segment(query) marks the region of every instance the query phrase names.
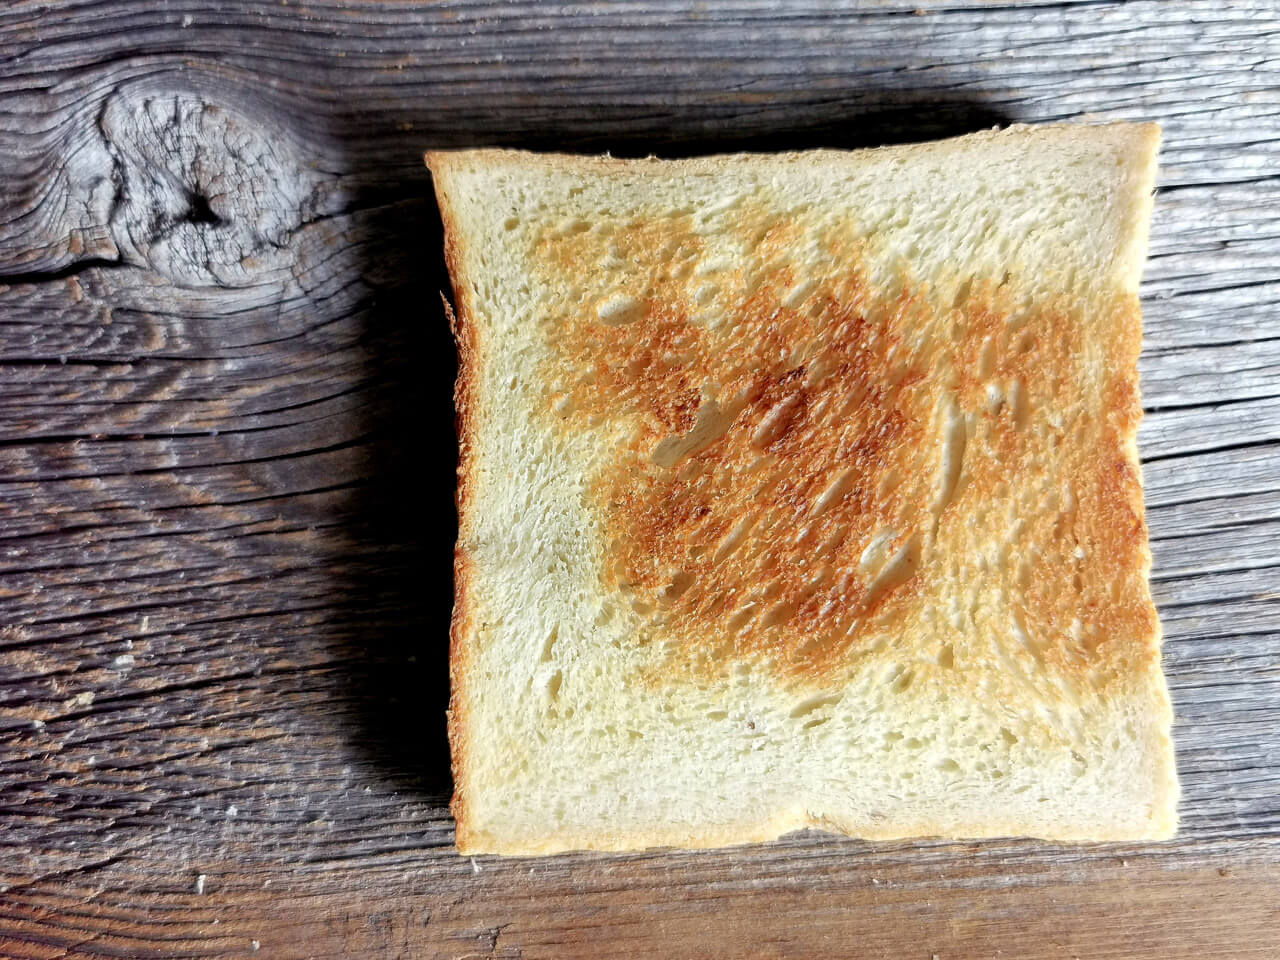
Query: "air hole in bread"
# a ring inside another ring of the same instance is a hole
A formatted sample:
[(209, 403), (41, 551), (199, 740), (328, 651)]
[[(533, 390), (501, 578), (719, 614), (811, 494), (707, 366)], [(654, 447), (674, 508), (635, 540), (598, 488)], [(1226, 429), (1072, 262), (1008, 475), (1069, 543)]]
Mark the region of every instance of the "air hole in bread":
[(694, 583), (694, 579), (692, 575), (684, 571), (677, 571), (673, 575), (669, 584), (661, 596), (665, 602), (674, 602), (687, 592)]
[(942, 428), (942, 451), (940, 459), (940, 480), (938, 494), (933, 506), (935, 517), (941, 514), (955, 498), (963, 473), (968, 430), (968, 421), (952, 398), (945, 406)]
[(622, 325), (636, 320), (643, 314), (643, 302), (638, 298), (628, 294), (615, 294), (599, 302), (596, 308), (596, 313), (600, 320), (610, 325)]
[(795, 706), (790, 712), (790, 718), (800, 718), (822, 708), (838, 704), (842, 698), (842, 694), (826, 695), (806, 699)]
[(984, 338), (980, 352), (977, 374), (980, 380), (988, 380), (994, 372), (996, 355), (996, 338), (990, 335)]
[(1017, 572), (1017, 584), (1020, 590), (1025, 591), (1031, 586), (1032, 572), (1032, 567), (1030, 561), (1023, 557), (1018, 563)]
[(783, 624), (795, 614), (795, 605), (786, 601), (776, 605), (767, 610), (761, 620), (761, 625), (765, 627), (774, 627)]
[(736, 611), (729, 619), (727, 626), (730, 631), (737, 631), (743, 629), (751, 620), (755, 614), (757, 609), (757, 604), (753, 603), (748, 603)]
[(920, 534), (912, 534), (883, 566), (868, 585), (861, 606), (868, 611), (875, 611), (885, 598), (915, 575), (920, 566), (922, 545)]
[(819, 516), (841, 500), (851, 487), (854, 477), (854, 472), (852, 468), (847, 468), (836, 473), (834, 477), (827, 486), (814, 501), (810, 514), (815, 517)]
[[(686, 434), (666, 437), (655, 448), (651, 456), (652, 462), (663, 467), (670, 467), (712, 445), (728, 431), (742, 406), (741, 401), (730, 401), (723, 407), (713, 398), (708, 398), (698, 407), (692, 428)], [(704, 468), (700, 465), (699, 472)]]
[(765, 448), (779, 439), (787, 432), (804, 402), (804, 396), (798, 393), (787, 397), (775, 405), (767, 412), (749, 439), (753, 447)]
[(1009, 390), (1009, 403), (1012, 409), (1013, 422), (1016, 429), (1025, 430), (1029, 424), (1030, 413), (1025, 386), (1021, 379), (1014, 379), (1010, 385)]
[(801, 305), (808, 296), (813, 292), (817, 285), (816, 281), (812, 279), (805, 279), (796, 284), (789, 290), (784, 293), (780, 301), (781, 306), (788, 309), (794, 309)]
[(1043, 665), (1044, 656), (1042, 646), (1038, 638), (1034, 637), (1027, 627), (1025, 616), (1022, 610), (1015, 605), (1011, 611), (1011, 631), (1014, 637), (1039, 665)]

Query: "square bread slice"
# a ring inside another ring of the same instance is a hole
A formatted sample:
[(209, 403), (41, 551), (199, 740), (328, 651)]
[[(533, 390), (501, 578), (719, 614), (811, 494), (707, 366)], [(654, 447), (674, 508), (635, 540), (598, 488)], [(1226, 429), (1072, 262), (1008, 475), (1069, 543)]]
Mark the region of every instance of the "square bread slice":
[(812, 825), (865, 838), (1022, 835), (1069, 841), (1165, 838), (1175, 832), (1177, 788), (1135, 436), (1141, 413), (1136, 366), (1141, 342), (1138, 284), (1145, 253), (1159, 131), (1151, 124), (1021, 126), (941, 142), (859, 151), (632, 160), (480, 150), (428, 154), (443, 215), (457, 311), (460, 464), (450, 723), (459, 851), (512, 854), (737, 844)]

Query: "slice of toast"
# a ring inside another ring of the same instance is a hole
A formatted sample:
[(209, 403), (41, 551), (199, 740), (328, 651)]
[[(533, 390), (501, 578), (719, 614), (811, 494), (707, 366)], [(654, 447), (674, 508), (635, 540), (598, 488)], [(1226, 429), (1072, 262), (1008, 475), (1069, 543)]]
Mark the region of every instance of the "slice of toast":
[(1141, 414), (1136, 365), (1142, 336), (1137, 285), (1144, 260), (1159, 132), (1152, 124), (1022, 126), (934, 143), (861, 151), (628, 160), (485, 150), (431, 153), (458, 313), (459, 515), (450, 720), (459, 851), (509, 853), (737, 844), (812, 825), (862, 837), (1027, 835), (1069, 841), (1165, 838), (1174, 833), (1178, 796), (1135, 436)]

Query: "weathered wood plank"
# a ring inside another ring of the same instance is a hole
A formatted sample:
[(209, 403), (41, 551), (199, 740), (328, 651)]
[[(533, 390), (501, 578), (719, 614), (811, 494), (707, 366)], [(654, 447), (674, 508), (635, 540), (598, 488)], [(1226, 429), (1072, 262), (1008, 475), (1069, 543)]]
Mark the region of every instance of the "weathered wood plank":
[[(0, 954), (7, 956), (828, 956), (1269, 957), (1280, 897), (1280, 592), (1273, 586), (1280, 563), (1280, 361), (1274, 317), (1279, 288), (1280, 13), (1272, 2), (986, 2), (829, 4), (740, 0), (693, 8), (668, 0), (616, 4), (142, 1), (15, 2), (0, 20), (0, 612)], [(810, 834), (734, 851), (467, 861), (452, 852), (443, 718), (452, 472), (451, 347), (433, 292), (445, 285), (423, 148), (498, 142), (633, 153), (862, 144), (931, 137), (1011, 120), (1160, 119), (1166, 131), (1146, 284), (1142, 453), (1184, 793), (1182, 836), (1170, 845), (1062, 848), (1029, 842), (866, 844)]]
[[(998, 894), (968, 885), (963, 872), (897, 882), (869, 870), (837, 873), (833, 887), (813, 890), (796, 874), (759, 878), (755, 884), (769, 910), (740, 911), (750, 881), (729, 882), (709, 891), (658, 882), (620, 889), (587, 890), (563, 867), (547, 866), (530, 885), (539, 892), (538, 910), (530, 911), (487, 871), (458, 873), (452, 880), (463, 895), (444, 907), (427, 891), (389, 902), (375, 892), (342, 900), (290, 889), (271, 907), (259, 899), (216, 871), (207, 873), (203, 898), (168, 891), (149, 900), (84, 887), (77, 893), (92, 900), (93, 914), (54, 939), (34, 917), (90, 912), (76, 896), (34, 898), (10, 909), (8, 923), (55, 949), (90, 947), (72, 957), (128, 949), (170, 955), (206, 950), (222, 955), (314, 958), (393, 955), (413, 951), (421, 957), (628, 957), (647, 944), (663, 944), (690, 958), (724, 957), (738, 944), (755, 956), (805, 955), (815, 943), (832, 954), (875, 958), (1015, 955), (1026, 958), (1159, 956), (1181, 958), (1208, 954), (1226, 958), (1256, 956), (1247, 941), (1267, 938), (1276, 919), (1274, 878), (1247, 864), (1224, 874), (1209, 866), (1188, 872), (1204, 895), (1192, 901), (1177, 883), (1151, 884), (1127, 927), (1115, 918), (1115, 904), (1133, 898), (1129, 878), (1137, 868), (1117, 860), (1104, 877), (1082, 884), (1071, 873), (1050, 879), (1047, 887), (1019, 883)], [(1225, 945), (1216, 935), (1212, 919), (1225, 910), (1235, 914), (1239, 939)], [(727, 920), (739, 934), (728, 944), (717, 933)], [(165, 924), (143, 925), (141, 918), (166, 916)], [(927, 911), (920, 911), (921, 890), (931, 891)], [(1028, 915), (1040, 918), (1028, 928), (1019, 918)], [(911, 930), (907, 952), (899, 931)]]

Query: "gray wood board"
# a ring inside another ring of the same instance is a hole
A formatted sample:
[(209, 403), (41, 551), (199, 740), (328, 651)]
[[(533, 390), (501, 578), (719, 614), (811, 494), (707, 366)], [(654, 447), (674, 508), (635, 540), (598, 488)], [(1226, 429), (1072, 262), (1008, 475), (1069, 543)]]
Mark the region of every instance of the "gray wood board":
[[(1280, 325), (1280, 8), (1269, 2), (862, 3), (284, 3), (79, 0), (54, 6), (17, 0), (0, 9), (0, 884), (0, 954), (17, 957), (178, 956), (997, 956), (1271, 956), (1280, 905)], [(445, 287), (438, 220), (420, 153), (428, 147), (492, 144), (676, 155), (726, 149), (864, 145), (932, 138), (1009, 121), (1158, 119), (1166, 130), (1144, 297), (1142, 456), (1183, 788), (1182, 834), (1169, 845), (1067, 848), (1029, 842), (868, 844), (808, 832), (756, 847), (719, 852), (462, 860), (452, 851), (443, 719), (451, 541), (453, 352), (435, 292)]]

